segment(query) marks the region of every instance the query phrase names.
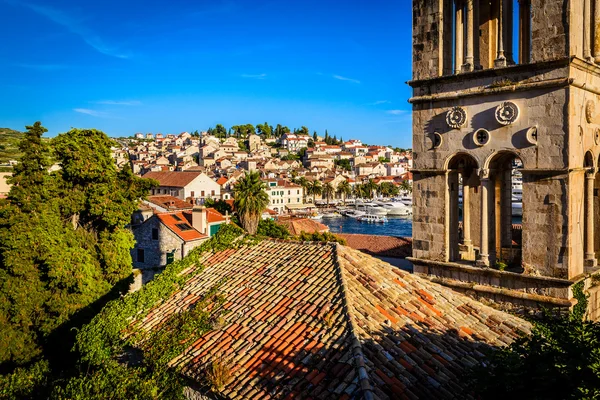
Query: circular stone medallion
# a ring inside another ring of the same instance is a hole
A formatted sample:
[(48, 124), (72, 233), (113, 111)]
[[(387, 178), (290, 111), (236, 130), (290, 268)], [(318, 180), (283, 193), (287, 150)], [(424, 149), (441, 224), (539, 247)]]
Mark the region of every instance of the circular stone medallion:
[(490, 140), (490, 134), (487, 130), (482, 128), (482, 129), (477, 130), (473, 135), (473, 140), (476, 145), (480, 147), (484, 146), (488, 144)]
[(466, 111), (462, 108), (457, 106), (450, 109), (446, 114), (446, 121), (449, 127), (456, 129), (461, 128), (466, 122), (467, 116)]
[(500, 124), (504, 125), (508, 125), (514, 123), (518, 119), (519, 113), (519, 108), (515, 103), (511, 102), (502, 102), (496, 109), (495, 115), (496, 119)]
[(595, 104), (592, 100), (588, 100), (586, 103), (585, 108), (585, 114), (587, 123), (591, 123), (593, 121), (595, 112)]

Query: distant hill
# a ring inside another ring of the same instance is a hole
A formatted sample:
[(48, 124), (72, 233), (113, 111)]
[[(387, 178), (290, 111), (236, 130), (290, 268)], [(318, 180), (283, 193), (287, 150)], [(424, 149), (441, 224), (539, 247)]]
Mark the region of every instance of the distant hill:
[(19, 150), (17, 146), (19, 142), (23, 137), (25, 133), (7, 128), (0, 128), (0, 167), (6, 166), (10, 160), (16, 160), (18, 161), (21, 155)]

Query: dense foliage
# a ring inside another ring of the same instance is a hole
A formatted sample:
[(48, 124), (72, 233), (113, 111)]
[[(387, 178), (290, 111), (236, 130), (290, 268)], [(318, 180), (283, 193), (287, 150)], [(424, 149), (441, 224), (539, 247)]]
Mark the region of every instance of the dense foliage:
[(479, 367), (472, 371), (471, 377), (475, 392), (485, 399), (562, 399), (600, 399), (600, 323), (586, 320), (587, 296), (583, 291), (583, 281), (573, 285), (573, 295), (578, 300), (570, 315), (557, 316), (546, 312), (540, 320), (535, 321), (531, 335), (518, 339), (506, 348), (489, 352), (486, 368)]
[[(0, 165), (6, 164), (11, 161), (18, 161), (21, 157), (22, 153), (18, 146), (22, 139), (24, 135), (22, 132), (17, 131), (7, 128), (0, 128)], [(7, 171), (11, 171), (11, 168), (8, 168)]]
[[(92, 398), (100, 400), (109, 396), (113, 399), (175, 399), (182, 398), (183, 382), (179, 371), (170, 367), (168, 363), (192, 341), (214, 327), (224, 311), (220, 307), (225, 300), (219, 293), (219, 286), (224, 282), (219, 282), (200, 299), (193, 308), (176, 314), (163, 324), (162, 328), (147, 335), (138, 325), (155, 305), (181, 288), (185, 282), (204, 270), (199, 258), (206, 252), (214, 252), (249, 243), (249, 238), (241, 239), (243, 231), (234, 225), (225, 225), (209, 240), (193, 250), (183, 259), (168, 265), (165, 270), (141, 290), (111, 302), (87, 325), (83, 327), (77, 335), (76, 348), (80, 355), (79, 372), (54, 390), (53, 397), (59, 399), (83, 399)], [(123, 357), (124, 353), (131, 355), (134, 346), (141, 352), (137, 357)], [(192, 266), (196, 267), (186, 275), (181, 273)]]
[(346, 245), (346, 240), (336, 235), (329, 232), (317, 233), (319, 232), (309, 233), (305, 232), (301, 232), (301, 234), (297, 238), (302, 241), (306, 241), (323, 242), (321, 243), (330, 242), (336, 242), (343, 245)]
[(236, 182), (234, 187), (235, 209), (243, 228), (252, 235), (256, 234), (259, 221), (263, 212), (269, 203), (269, 197), (266, 191), (266, 185), (262, 181), (258, 172), (250, 172)]
[(211, 208), (213, 208), (223, 215), (227, 214), (231, 215), (233, 210), (232, 206), (230, 204), (223, 200), (217, 200), (209, 198), (204, 201), (204, 206)]
[[(153, 182), (135, 177), (129, 169), (118, 170), (111, 157), (110, 148), (112, 141), (101, 131), (74, 129), (47, 142), (41, 138), (46, 129), (38, 122), (29, 127), (19, 147), (23, 154), (22, 161), (15, 167), (10, 181), (13, 185), (6, 201), (0, 203), (0, 335), (0, 384), (0, 393), (7, 395), (6, 382), (19, 382), (19, 393), (35, 392), (35, 386), (46, 383), (48, 368), (67, 363), (75, 328), (81, 326), (107, 298), (118, 293), (119, 283), (124, 284), (131, 273), (130, 249), (134, 246), (133, 236), (125, 227), (137, 205), (138, 199), (147, 195)], [(55, 160), (61, 168), (50, 173), (51, 160)]]
[(261, 219), (258, 225), (257, 231), (257, 235), (260, 236), (278, 239), (287, 239), (290, 235), (289, 231), (285, 226), (281, 225), (270, 219), (264, 220)]

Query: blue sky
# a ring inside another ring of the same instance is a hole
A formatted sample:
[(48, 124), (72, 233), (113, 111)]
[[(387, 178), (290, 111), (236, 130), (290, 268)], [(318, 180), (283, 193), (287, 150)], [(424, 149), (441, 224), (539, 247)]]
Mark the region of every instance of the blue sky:
[(38, 119), (48, 128), (51, 136), (74, 127), (100, 129), (112, 136), (131, 135), (137, 132), (170, 133), (205, 129), (218, 123), (228, 126), (237, 124), (280, 123), (291, 128), (305, 125), (321, 134), (327, 131), (345, 139), (358, 138), (368, 143), (411, 147), (410, 89), (405, 83), (411, 76), (411, 6), (409, 0), (291, 1), (234, 0), (194, 1), (37, 1), (0, 0), (0, 29), (2, 62), (0, 66), (0, 126), (21, 130)]

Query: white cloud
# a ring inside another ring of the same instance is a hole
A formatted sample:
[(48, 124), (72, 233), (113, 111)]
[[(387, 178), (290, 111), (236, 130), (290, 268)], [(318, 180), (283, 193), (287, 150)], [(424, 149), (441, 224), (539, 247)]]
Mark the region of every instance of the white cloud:
[(367, 104), (369, 105), (376, 105), (387, 104), (392, 103), (388, 100), (379, 100), (372, 103)]
[(107, 105), (111, 105), (130, 106), (141, 105), (142, 103), (141, 102), (136, 100), (126, 101), (105, 100), (101, 101), (91, 102), (94, 104)]
[(396, 110), (387, 110), (386, 113), (393, 115), (405, 115), (411, 112), (408, 110), (394, 109)]
[(82, 108), (76, 108), (72, 110), (78, 113), (84, 114), (96, 117), (104, 117), (108, 115), (106, 113), (95, 110)]
[(353, 83), (359, 84), (361, 83), (359, 80), (346, 77), (338, 75), (333, 75), (333, 78), (338, 80), (347, 81)]
[(241, 77), (245, 78), (258, 79), (262, 80), (266, 78), (267, 74), (265, 73), (261, 73), (263, 74), (242, 74)]

